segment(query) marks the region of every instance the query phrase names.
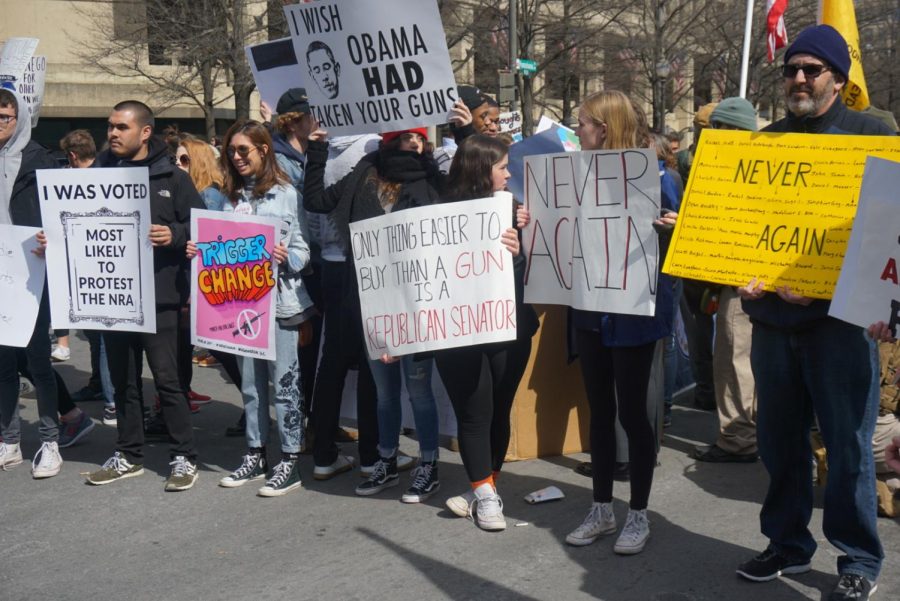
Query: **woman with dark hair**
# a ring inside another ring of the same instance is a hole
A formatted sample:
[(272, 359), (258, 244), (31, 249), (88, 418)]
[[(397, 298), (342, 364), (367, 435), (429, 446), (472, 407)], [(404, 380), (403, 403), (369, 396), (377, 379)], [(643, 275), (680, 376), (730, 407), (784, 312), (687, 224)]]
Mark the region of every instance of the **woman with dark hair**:
[[(319, 129), (310, 135), (303, 198), (304, 207), (311, 212), (329, 214), (350, 257), (350, 223), (405, 209), (435, 204), (444, 179), (430, 153), (425, 152), (426, 129), (420, 128), (383, 134), (379, 150), (365, 156), (350, 173), (331, 186), (324, 186), (324, 173), (328, 152), (327, 133)], [(431, 386), (432, 359), (416, 361), (412, 355), (403, 356), (397, 362), (385, 355), (381, 360), (368, 360), (363, 341), (358, 292), (354, 268), (345, 272), (352, 280), (345, 283), (344, 290), (348, 313), (355, 317), (347, 343), (358, 345), (360, 360), (368, 363), (376, 385), (379, 440), (379, 456), (367, 480), (355, 489), (358, 495), (372, 495), (399, 483), (397, 459), (401, 426), (401, 371), (411, 403), (420, 450), (420, 464), (413, 472), (411, 485), (402, 497), (403, 502), (414, 503), (423, 501), (438, 490), (438, 414)], [(339, 455), (331, 471), (348, 470), (353, 459)]]
[[(460, 452), (471, 486), (470, 491), (446, 500), (447, 508), (460, 517), (472, 517), (483, 530), (502, 530), (506, 528), (496, 484), (508, 448), (510, 437), (510, 413), (517, 388), (525, 370), (531, 349), (531, 339), (538, 327), (538, 320), (531, 306), (524, 303), (524, 275), (526, 260), (521, 253), (518, 236), (514, 228), (509, 228), (503, 235), (502, 241), (512, 253), (516, 295), (517, 338), (512, 341), (468, 346), (438, 351), (435, 355), (437, 365), (457, 418)], [(508, 169), (508, 146), (498, 139), (482, 135), (475, 135), (464, 139), (456, 152), (449, 172), (444, 202), (452, 202), (484, 198), (505, 190), (510, 175)], [(515, 212), (515, 203), (507, 192), (510, 200), (510, 216)]]
[[(220, 480), (220, 486), (232, 488), (266, 476), (267, 468), (266, 446), (269, 423), (270, 384), (275, 392), (270, 399), (275, 405), (277, 425), (281, 439), (282, 457), (264, 486), (259, 489), (258, 495), (268, 497), (283, 495), (301, 486), (298, 461), (303, 436), (300, 376), (296, 352), (299, 324), (308, 319), (312, 304), (299, 274), (309, 261), (309, 248), (302, 234), (296, 191), (276, 162), (271, 136), (264, 126), (254, 121), (239, 121), (230, 128), (224, 137), (222, 161), (225, 173), (224, 190), (227, 199), (224, 210), (231, 213), (272, 217), (288, 224), (287, 237), (274, 247), (273, 256), (279, 263), (278, 280), (274, 290), (277, 295), (275, 337), (276, 358), (270, 361), (246, 357), (240, 358), (248, 451), (235, 471)], [(197, 251), (196, 244), (188, 242), (188, 256), (193, 257)]]
[[(614, 552), (622, 554), (636, 554), (642, 550), (649, 535), (649, 524), (646, 514), (657, 450), (655, 435), (648, 416), (647, 397), (651, 366), (657, 341), (671, 332), (673, 315), (672, 282), (668, 276), (659, 273), (655, 316), (648, 317), (594, 312), (572, 309), (571, 319), (585, 387), (591, 411), (590, 434), (594, 502), (584, 522), (566, 537), (567, 543), (577, 546), (590, 545), (601, 535), (615, 532), (617, 528), (612, 502), (615, 455), (615, 422), (617, 414), (628, 438), (631, 495), (630, 506), (625, 525), (614, 546)], [(643, 146), (639, 124), (639, 117), (627, 96), (618, 90), (596, 92), (585, 99), (579, 111), (579, 124), (576, 130), (583, 150), (626, 149)], [(665, 217), (654, 222), (658, 229), (674, 223), (674, 213), (667, 213)], [(663, 192), (662, 208), (673, 210), (676, 200)], [(661, 237), (661, 257), (665, 256), (665, 238)]]

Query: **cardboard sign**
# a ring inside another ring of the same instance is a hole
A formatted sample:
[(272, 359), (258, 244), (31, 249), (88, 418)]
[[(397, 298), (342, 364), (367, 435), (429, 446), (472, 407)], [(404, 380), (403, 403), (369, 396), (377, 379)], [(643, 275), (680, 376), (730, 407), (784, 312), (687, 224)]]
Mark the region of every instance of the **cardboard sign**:
[(153, 251), (149, 238), (151, 220), (150, 211), (148, 169), (133, 168), (37, 170), (37, 178), (42, 220), (48, 244), (46, 253), (52, 324), (57, 329), (73, 328), (156, 333), (156, 315)]
[(900, 160), (900, 138), (881, 136), (849, 136), (801, 134), (776, 134), (715, 130), (703, 130), (664, 270), (671, 275), (743, 287), (755, 277), (763, 281), (768, 292), (785, 285), (799, 295), (822, 299), (831, 299), (847, 246), (866, 158), (869, 153)]
[(545, 128), (538, 131), (533, 135), (511, 145), (509, 153), (509, 164), (508, 168), (511, 177), (507, 185), (508, 190), (512, 192), (517, 200), (522, 202), (525, 196), (524, 186), (525, 176), (525, 158), (529, 156), (577, 151), (581, 149), (577, 138), (569, 129), (542, 116), (541, 124)]
[(658, 265), (658, 237), (651, 224), (659, 215), (661, 203), (660, 178), (655, 155), (647, 149), (628, 150), (598, 150), (525, 157), (525, 205), (531, 213), (531, 220), (523, 235), (526, 255), (529, 259), (525, 280), (525, 302), (567, 305), (582, 310), (652, 316), (655, 312)]
[(314, 113), (322, 127), (334, 135), (377, 133), (444, 123), (457, 97), (457, 91), (438, 7), (435, 0), (322, 0), (313, 3), (284, 6), (284, 10), (298, 61), (305, 66), (304, 84)]
[(0, 345), (23, 348), (27, 346), (32, 336), (43, 293), (45, 277), (45, 260), (31, 253), (38, 245), (34, 237), (41, 229), (29, 227), (0, 224)]
[(353, 255), (361, 304), (363, 332), (370, 358), (376, 359), (386, 353), (392, 356), (515, 339), (516, 335), (516, 310), (512, 255), (500, 242), (500, 235), (512, 225), (513, 204), (509, 193), (497, 197), (435, 205), (402, 211), (350, 224)]
[(299, 64), (291, 38), (285, 38), (246, 47), (245, 51), (254, 79), (262, 100), (268, 104), (274, 112), (281, 96), (290, 88), (301, 87), (304, 79), (304, 68)]
[(900, 256), (900, 225), (898, 195), (900, 188), (900, 163), (869, 156), (866, 163), (863, 181), (859, 195), (858, 207), (843, 265), (828, 315), (865, 328), (878, 320), (889, 324), (895, 336), (900, 319), (900, 272), (897, 267)]
[(247, 215), (238, 215), (213, 211), (191, 210), (191, 236), (198, 248), (198, 256), (192, 261), (191, 298), (191, 338), (193, 344), (244, 356), (269, 360), (275, 360), (276, 290), (279, 266), (272, 253), (282, 236), (282, 223), (277, 219)]

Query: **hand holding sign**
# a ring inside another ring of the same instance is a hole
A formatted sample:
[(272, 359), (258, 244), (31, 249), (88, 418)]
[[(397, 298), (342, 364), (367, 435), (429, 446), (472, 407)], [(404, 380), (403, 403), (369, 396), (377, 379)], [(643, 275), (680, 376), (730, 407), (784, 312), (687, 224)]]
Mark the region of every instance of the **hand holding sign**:
[(152, 246), (157, 247), (167, 246), (171, 244), (172, 240), (172, 231), (169, 226), (157, 224), (151, 224), (150, 229), (149, 238)]

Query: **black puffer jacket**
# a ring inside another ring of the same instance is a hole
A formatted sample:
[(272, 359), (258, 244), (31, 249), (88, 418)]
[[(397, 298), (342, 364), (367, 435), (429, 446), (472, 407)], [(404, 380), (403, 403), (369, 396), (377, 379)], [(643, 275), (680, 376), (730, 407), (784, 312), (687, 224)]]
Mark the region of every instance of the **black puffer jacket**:
[(185, 256), (185, 247), (190, 235), (190, 209), (206, 209), (188, 174), (174, 165), (163, 142), (154, 137), (149, 140), (149, 153), (145, 159), (137, 161), (120, 159), (107, 150), (98, 155), (95, 167), (147, 167), (149, 171), (151, 223), (168, 226), (172, 232), (172, 242), (167, 247), (154, 247), (155, 294), (157, 306), (183, 306), (189, 297), (189, 263)]

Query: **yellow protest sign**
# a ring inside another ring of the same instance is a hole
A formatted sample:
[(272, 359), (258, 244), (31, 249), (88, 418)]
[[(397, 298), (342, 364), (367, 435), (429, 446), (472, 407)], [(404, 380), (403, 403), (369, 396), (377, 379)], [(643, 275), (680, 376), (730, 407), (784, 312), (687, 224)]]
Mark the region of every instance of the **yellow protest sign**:
[(742, 287), (754, 277), (764, 281), (766, 291), (785, 284), (798, 294), (816, 298), (831, 299), (848, 243), (867, 154), (900, 161), (900, 137), (757, 133), (740, 131), (704, 130), (691, 169), (691, 174), (663, 271), (671, 275)]

